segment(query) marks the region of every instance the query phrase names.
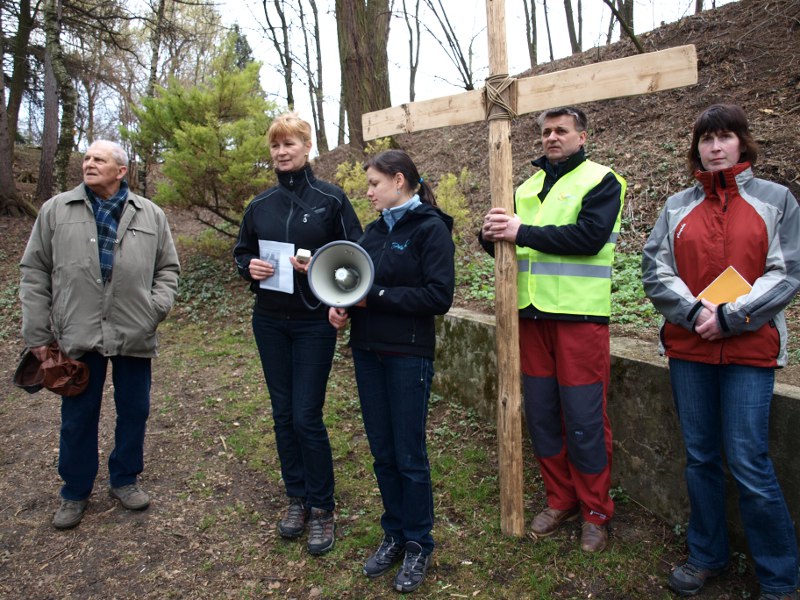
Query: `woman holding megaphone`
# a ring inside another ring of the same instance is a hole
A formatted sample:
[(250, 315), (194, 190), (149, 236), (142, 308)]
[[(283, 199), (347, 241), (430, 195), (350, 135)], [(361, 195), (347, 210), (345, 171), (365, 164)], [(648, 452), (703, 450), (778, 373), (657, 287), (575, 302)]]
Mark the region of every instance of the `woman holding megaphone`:
[(452, 304), (454, 288), (454, 244), (452, 238), (453, 219), (437, 208), (432, 190), (422, 179), (410, 157), (401, 150), (389, 150), (376, 155), (365, 163), (368, 185), (367, 196), (381, 217), (367, 226), (359, 243), (370, 256), (375, 268), (374, 281), (365, 298), (349, 310), (333, 307), (329, 309), (330, 323), (339, 329), (351, 318), (350, 340), (364, 424), (374, 461), (373, 465), (384, 507), (381, 523), (384, 533), (383, 540), (364, 565), (363, 573), (376, 578), (402, 559), (402, 564), (394, 579), (394, 588), (404, 593), (417, 589), (425, 578), (434, 544), (431, 532), (433, 524), (433, 497), (426, 443), (426, 418), (432, 378), (435, 343), (434, 316), (446, 313)]
[(237, 269), (255, 294), (252, 325), (271, 401), (275, 435), (282, 476), (288, 498), (286, 510), (277, 527), (283, 538), (298, 538), (309, 528), (307, 548), (311, 554), (321, 554), (331, 549), (335, 541), (334, 506), (334, 476), (331, 447), (323, 418), (325, 392), (336, 344), (336, 330), (327, 322), (327, 306), (316, 300), (310, 290), (306, 275), (308, 265), (294, 258), (298, 249), (315, 250), (334, 240), (357, 240), (363, 231), (346, 194), (338, 187), (315, 178), (308, 161), (311, 144), (311, 126), (294, 113), (286, 113), (274, 119), (268, 132), (271, 156), (278, 183), (254, 198), (246, 208), (234, 253)]

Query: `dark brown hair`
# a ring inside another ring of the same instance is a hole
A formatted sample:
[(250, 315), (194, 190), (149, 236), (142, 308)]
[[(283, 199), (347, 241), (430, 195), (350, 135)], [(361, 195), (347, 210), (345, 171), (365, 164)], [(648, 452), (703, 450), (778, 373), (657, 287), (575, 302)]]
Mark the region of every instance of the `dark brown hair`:
[(740, 142), (741, 154), (738, 162), (748, 162), (752, 165), (756, 163), (758, 152), (758, 146), (750, 132), (747, 118), (743, 110), (738, 105), (730, 104), (714, 104), (703, 111), (697, 118), (694, 124), (691, 144), (687, 156), (688, 168), (691, 176), (698, 169), (703, 170), (698, 148), (700, 139), (704, 134), (718, 132), (730, 132), (736, 135)]
[(416, 166), (407, 153), (401, 150), (392, 149), (381, 152), (373, 156), (363, 163), (363, 167), (365, 171), (370, 167), (385, 175), (392, 177), (399, 172), (405, 176), (405, 188), (410, 192), (419, 194), (421, 202), (436, 206), (435, 196), (431, 187), (420, 175)]
[(561, 116), (570, 116), (573, 118), (576, 130), (580, 132), (587, 130), (588, 124), (588, 120), (584, 112), (580, 108), (569, 106), (565, 106), (548, 109), (542, 112), (537, 118), (537, 123), (540, 129), (544, 129), (544, 120)]

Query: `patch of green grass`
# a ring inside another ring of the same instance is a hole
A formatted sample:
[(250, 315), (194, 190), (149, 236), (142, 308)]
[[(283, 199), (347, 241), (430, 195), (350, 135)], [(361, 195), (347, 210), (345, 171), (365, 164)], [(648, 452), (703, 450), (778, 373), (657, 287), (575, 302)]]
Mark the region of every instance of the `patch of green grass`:
[(205, 515), (201, 520), (198, 526), (198, 528), (201, 532), (205, 531), (215, 525), (217, 521), (216, 515)]

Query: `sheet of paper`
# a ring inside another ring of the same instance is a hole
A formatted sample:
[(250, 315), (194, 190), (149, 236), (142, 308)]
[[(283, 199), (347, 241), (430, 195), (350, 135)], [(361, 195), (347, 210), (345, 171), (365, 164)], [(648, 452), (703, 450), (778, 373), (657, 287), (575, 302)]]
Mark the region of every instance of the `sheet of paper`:
[(259, 240), (259, 250), (261, 260), (272, 263), (275, 269), (274, 275), (260, 281), (260, 288), (292, 294), (294, 290), (294, 285), (293, 268), (290, 262), (290, 257), (294, 255), (295, 249), (294, 244), (264, 240)]

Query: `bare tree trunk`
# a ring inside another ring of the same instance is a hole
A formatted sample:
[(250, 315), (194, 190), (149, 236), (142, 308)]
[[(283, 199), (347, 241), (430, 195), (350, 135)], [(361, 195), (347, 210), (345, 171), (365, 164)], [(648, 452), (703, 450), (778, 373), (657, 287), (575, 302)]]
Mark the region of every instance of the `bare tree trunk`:
[(619, 13), (618, 19), (626, 23), (631, 34), (634, 32), (634, 0), (617, 0), (617, 4)]
[(581, 46), (576, 33), (575, 22), (572, 9), (571, 0), (564, 0), (564, 4), (566, 19), (566, 21), (572, 54), (581, 53)]
[[(5, 91), (5, 82), (4, 71), (0, 67), (0, 214), (14, 216), (21, 216), (25, 213), (35, 217), (36, 210), (29, 203), (25, 202), (17, 190), (13, 172), (13, 143), (9, 133), (9, 118), (6, 110)], [(4, 47), (4, 41), (2, 25), (2, 11), (0, 11), (0, 48)]]
[(406, 9), (406, 0), (402, 0), (404, 20), (408, 31), (409, 39), (409, 102), (414, 102), (415, 98), (415, 82), (419, 64), (420, 48), (420, 27), (419, 10), (420, 0), (416, 0), (413, 20)]
[(537, 56), (537, 47), (538, 35), (536, 21), (536, 4), (535, 0), (522, 0), (525, 16), (526, 40), (531, 69), (535, 68), (538, 63)]
[[(158, 67), (164, 27), (166, 6), (166, 0), (159, 0), (155, 16), (155, 21), (150, 38), (151, 55), (148, 81), (146, 92), (147, 98), (154, 98), (156, 85), (158, 80)], [(139, 166), (136, 178), (139, 184), (139, 190), (143, 196), (148, 196), (149, 171), (152, 164), (155, 160), (155, 146), (149, 143), (148, 147), (136, 149), (141, 155), (142, 159)]]
[(86, 94), (87, 104), (86, 121), (84, 129), (86, 140), (89, 145), (95, 141), (95, 135), (94, 131), (95, 125), (95, 108), (99, 89), (96, 81), (88, 78), (81, 78), (81, 82)]
[(55, 185), (55, 159), (58, 141), (59, 111), (57, 83), (53, 69), (52, 48), (46, 44), (45, 55), (44, 94), (44, 110), (42, 140), (42, 149), (40, 157), (39, 175), (37, 183), (36, 198), (37, 202), (43, 202), (52, 196)]
[(636, 36), (633, 30), (625, 20), (613, 3), (613, 0), (602, 0), (611, 10), (614, 16), (619, 22), (621, 27), (628, 37), (629, 37), (639, 53), (644, 53), (645, 51), (641, 43)]
[(317, 112), (319, 120), (319, 130), (317, 134), (318, 152), (327, 152), (329, 148), (325, 127), (323, 81), (323, 71), (319, 17), (317, 5), (315, 0), (309, 0), (314, 17), (314, 38), (316, 46), (317, 68), (317, 85), (315, 90), (314, 97), (317, 107)]
[(267, 25), (265, 32), (275, 48), (280, 62), (280, 69), (283, 75), (287, 96), (286, 94), (287, 106), (292, 110), (294, 106), (293, 85), (293, 60), (291, 52), (289, 31), (284, 8), (285, 4), (284, 0), (273, 0), (280, 24), (279, 28), (273, 25), (268, 8), (268, 0), (262, 0), (262, 3)]
[(31, 32), (35, 25), (35, 14), (37, 7), (32, 13), (30, 0), (19, 0), (19, 18), (16, 37), (13, 41), (13, 69), (9, 87), (9, 93), (7, 113), (9, 137), (13, 144), (16, 140), (19, 115), (23, 94), (26, 87), (30, 71), (28, 59), (28, 46)]
[(325, 129), (324, 108), (324, 98), (322, 86), (322, 80), (323, 76), (318, 11), (315, 0), (309, 0), (313, 16), (313, 29), (312, 36), (315, 41), (316, 67), (312, 67), (307, 26), (302, 1), (298, 1), (301, 29), (303, 34), (305, 51), (305, 70), (307, 75), (309, 96), (313, 121), (317, 142), (318, 153), (328, 152), (329, 148)]
[(610, 17), (606, 37), (606, 45), (610, 45), (613, 34), (615, 24), (617, 23), (616, 18), (613, 12)]
[(549, 13), (547, 5), (547, 0), (543, 0), (543, 4), (545, 20), (546, 30), (549, 52), (550, 62), (554, 62), (554, 55), (550, 25), (549, 20)]
[(77, 97), (74, 85), (64, 63), (63, 51), (60, 40), (62, 13), (62, 0), (47, 0), (45, 7), (46, 46), (51, 52), (52, 68), (56, 83), (61, 106), (61, 120), (55, 164), (56, 168), (56, 180), (58, 191), (63, 191), (67, 190), (69, 161), (74, 145), (74, 132)]
[(361, 118), (364, 113), (381, 109), (390, 106), (387, 50), (390, 20), (389, 0), (336, 0), (336, 16), (344, 94), (350, 142), (351, 146), (361, 149), (364, 147)]
[(695, 3), (695, 14), (699, 14), (703, 11), (703, 7), (704, 3), (703, 0), (696, 0)]

